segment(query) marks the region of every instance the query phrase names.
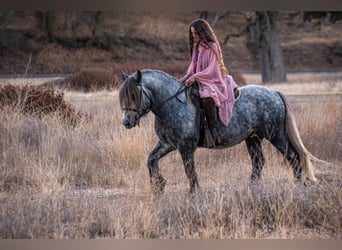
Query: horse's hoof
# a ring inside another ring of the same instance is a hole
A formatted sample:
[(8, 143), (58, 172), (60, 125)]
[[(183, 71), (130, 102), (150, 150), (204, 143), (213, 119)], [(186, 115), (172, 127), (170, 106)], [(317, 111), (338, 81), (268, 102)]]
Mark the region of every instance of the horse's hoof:
[(304, 186), (311, 186), (319, 183), (316, 178), (314, 179), (313, 179), (306, 178), (302, 181)]
[(260, 180), (261, 180), (260, 176), (259, 176), (255, 174), (253, 174), (250, 179), (250, 183), (253, 185), (259, 185), (260, 184)]
[(195, 183), (194, 185), (190, 187), (189, 193), (189, 197), (191, 198), (195, 198), (197, 195), (201, 190), (201, 189), (197, 182), (196, 181), (196, 185)]
[(167, 182), (166, 181), (163, 177), (159, 177), (152, 180), (152, 191), (155, 196), (157, 196), (163, 193), (165, 187)]

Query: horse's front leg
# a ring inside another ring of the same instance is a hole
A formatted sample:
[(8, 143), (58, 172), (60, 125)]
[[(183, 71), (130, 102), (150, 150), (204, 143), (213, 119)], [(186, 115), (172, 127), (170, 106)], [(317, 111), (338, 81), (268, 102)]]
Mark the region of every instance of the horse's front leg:
[(189, 150), (185, 150), (180, 152), (181, 154), (185, 170), (185, 172), (189, 180), (190, 184), (190, 193), (194, 193), (194, 192), (199, 186), (197, 176), (197, 174), (195, 170), (194, 157), (194, 153), (193, 151), (189, 152)]
[(150, 153), (148, 157), (147, 164), (149, 172), (152, 191), (155, 195), (162, 193), (166, 184), (166, 181), (162, 176), (159, 169), (159, 160), (170, 152), (175, 150), (175, 148), (160, 141), (159, 141), (155, 147)]

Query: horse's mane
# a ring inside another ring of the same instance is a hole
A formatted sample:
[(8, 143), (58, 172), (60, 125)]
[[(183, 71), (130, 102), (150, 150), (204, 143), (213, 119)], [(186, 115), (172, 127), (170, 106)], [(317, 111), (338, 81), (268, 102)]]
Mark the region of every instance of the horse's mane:
[(147, 69), (143, 69), (141, 72), (145, 74), (159, 74), (159, 76), (164, 77), (167, 79), (178, 81), (178, 80), (175, 76), (171, 75), (170, 74), (166, 72), (161, 70)]
[(133, 109), (140, 110), (141, 103), (141, 99), (140, 92), (138, 87), (138, 83), (135, 81), (134, 77), (128, 77), (124, 82), (120, 88), (119, 93), (119, 100), (121, 108), (122, 109)]

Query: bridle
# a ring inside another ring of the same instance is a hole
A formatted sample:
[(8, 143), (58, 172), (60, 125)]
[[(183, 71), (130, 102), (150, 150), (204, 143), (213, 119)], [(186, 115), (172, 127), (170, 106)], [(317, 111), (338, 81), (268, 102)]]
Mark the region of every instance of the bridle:
[[(158, 108), (159, 108), (167, 102), (176, 97), (180, 94), (187, 89), (188, 86), (184, 84), (182, 84), (176, 92), (176, 93), (167, 98), (158, 104), (153, 106), (152, 99), (152, 98), (142, 85), (139, 85), (140, 89), (140, 99), (142, 102), (142, 97), (144, 94), (149, 101), (150, 105), (151, 106), (144, 109), (140, 108), (140, 110), (133, 108), (122, 108), (123, 111), (131, 111), (135, 112), (139, 114), (139, 119), (143, 116), (150, 112), (150, 111), (154, 111)], [(183, 103), (185, 103), (178, 99), (176, 99)]]

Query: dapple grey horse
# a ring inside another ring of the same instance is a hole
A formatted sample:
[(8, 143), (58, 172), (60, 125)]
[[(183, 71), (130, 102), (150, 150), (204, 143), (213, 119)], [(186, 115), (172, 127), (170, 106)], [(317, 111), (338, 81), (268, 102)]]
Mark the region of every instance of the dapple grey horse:
[[(200, 124), (199, 113), (196, 107), (187, 97), (186, 90), (187, 86), (174, 77), (162, 71), (145, 69), (137, 71), (130, 75), (122, 72), (123, 83), (120, 88), (119, 93), (120, 104), (123, 112), (122, 123), (127, 128), (132, 128), (139, 124), (140, 118), (151, 111), (155, 116), (155, 131), (159, 139), (156, 145), (149, 155), (147, 162), (153, 193), (161, 193), (164, 189), (166, 182), (160, 172), (158, 163), (161, 158), (170, 152), (176, 150), (180, 151), (186, 174), (190, 183), (190, 193), (198, 187), (198, 181), (194, 163), (194, 154), (197, 147), (203, 147), (200, 142)], [(293, 117), (286, 100), (282, 94), (266, 87), (254, 85), (248, 85), (240, 88), (240, 97), (236, 100), (232, 117), (227, 127), (222, 124), (217, 128), (223, 142), (215, 148), (231, 147), (243, 141), (246, 143), (252, 164), (252, 181), (259, 178), (265, 161), (261, 146), (261, 141), (266, 138), (284, 155), (291, 165), (295, 178), (302, 179), (306, 178), (314, 182), (316, 181), (311, 160), (316, 158), (307, 150), (303, 144)]]

